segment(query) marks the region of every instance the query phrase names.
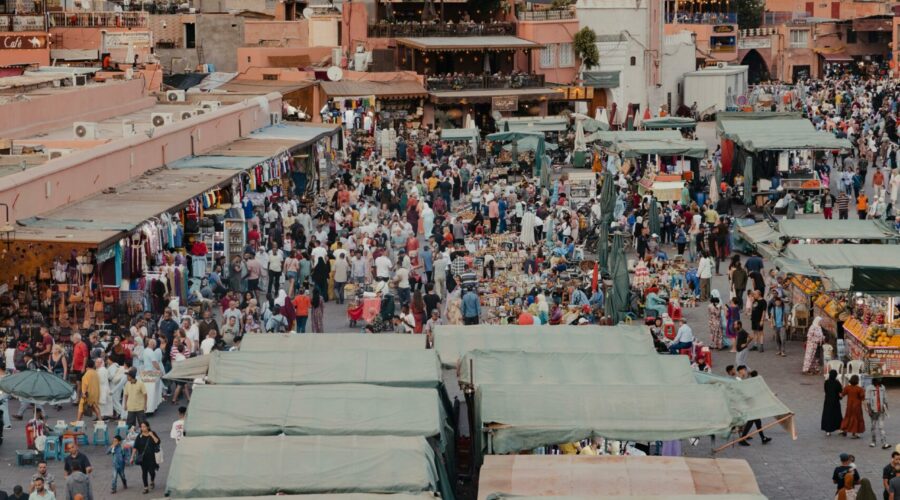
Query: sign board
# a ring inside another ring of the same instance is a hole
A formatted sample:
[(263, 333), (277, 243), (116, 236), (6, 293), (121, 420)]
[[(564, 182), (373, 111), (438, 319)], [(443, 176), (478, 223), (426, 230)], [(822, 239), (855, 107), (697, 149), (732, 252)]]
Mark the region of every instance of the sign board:
[(730, 25), (717, 25), (713, 27), (713, 32), (716, 33), (734, 33), (735, 31), (735, 27), (736, 26), (728, 24)]
[(47, 36), (43, 34), (38, 35), (30, 34), (28, 35), (4, 35), (0, 36), (0, 50), (45, 49), (47, 48)]
[(492, 110), (503, 112), (513, 112), (518, 110), (518, 96), (494, 96), (492, 99)]
[(152, 45), (152, 36), (150, 31), (123, 31), (121, 32), (105, 32), (103, 35), (102, 47), (106, 50), (119, 49), (126, 49), (130, 46), (134, 48), (150, 48)]
[(554, 90), (563, 94), (566, 100), (592, 100), (594, 93), (594, 87), (561, 87)]
[(747, 50), (754, 49), (760, 49), (771, 48), (771, 37), (767, 36), (763, 37), (743, 37), (739, 38), (738, 43), (738, 48)]
[(44, 31), (44, 20), (43, 16), (0, 16), (0, 31)]

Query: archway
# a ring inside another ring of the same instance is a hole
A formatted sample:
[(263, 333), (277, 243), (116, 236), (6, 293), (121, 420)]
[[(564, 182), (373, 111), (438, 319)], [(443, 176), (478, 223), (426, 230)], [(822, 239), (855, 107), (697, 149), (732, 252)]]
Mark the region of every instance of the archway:
[(748, 80), (750, 84), (757, 84), (762, 81), (770, 79), (769, 70), (765, 60), (762, 56), (756, 49), (751, 49), (744, 57), (741, 62), (742, 65), (748, 66)]

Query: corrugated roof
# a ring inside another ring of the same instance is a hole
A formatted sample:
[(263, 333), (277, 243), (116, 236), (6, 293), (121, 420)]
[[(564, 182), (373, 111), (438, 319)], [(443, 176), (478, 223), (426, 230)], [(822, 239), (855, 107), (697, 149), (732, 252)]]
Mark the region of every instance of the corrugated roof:
[(386, 98), (428, 97), (428, 92), (420, 83), (412, 81), (386, 82), (358, 81), (340, 81), (336, 82), (321, 82), (320, 85), (325, 94), (331, 97), (350, 97), (369, 96), (373, 95), (377, 97)]
[(497, 49), (511, 49), (540, 48), (541, 44), (513, 36), (476, 36), (472, 37), (432, 37), (398, 38), (396, 43), (423, 50)]
[(234, 79), (217, 88), (220, 90), (235, 93), (265, 94), (273, 92), (279, 92), (283, 95), (304, 89), (316, 83), (313, 81), (305, 81), (289, 82), (274, 80), (262, 80)]

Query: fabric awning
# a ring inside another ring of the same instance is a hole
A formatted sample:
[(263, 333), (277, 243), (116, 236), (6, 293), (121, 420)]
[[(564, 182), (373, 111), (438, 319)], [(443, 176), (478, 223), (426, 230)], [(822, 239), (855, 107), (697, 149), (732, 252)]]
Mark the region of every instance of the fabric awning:
[(621, 142), (654, 141), (669, 141), (682, 140), (682, 134), (675, 130), (636, 130), (632, 131), (622, 130), (620, 131), (598, 131), (586, 137), (586, 141), (591, 142), (598, 141), (601, 145), (608, 146), (614, 143)]
[(320, 82), (320, 87), (327, 96), (333, 98), (359, 97), (372, 96), (383, 99), (400, 99), (428, 97), (429, 93), (418, 81), (384, 82), (343, 80), (334, 82)]
[(751, 244), (756, 245), (769, 242), (776, 241), (780, 238), (781, 234), (770, 226), (769, 222), (764, 221), (753, 224), (744, 226), (738, 226), (737, 231), (744, 240)]
[(583, 77), (585, 87), (602, 88), (616, 88), (620, 86), (620, 71), (615, 70), (613, 71), (585, 71)]
[(467, 141), (472, 140), (477, 141), (480, 135), (480, 131), (478, 129), (468, 128), (462, 128), (458, 129), (441, 129), (441, 140), (450, 141)]
[(848, 139), (836, 137), (833, 133), (816, 130), (810, 121), (799, 114), (787, 114), (768, 116), (763, 113), (718, 113), (717, 118), (717, 132), (721, 138), (731, 140), (739, 147), (751, 153), (760, 151), (801, 149), (810, 150), (832, 150), (849, 149), (853, 146)]
[(822, 55), (825, 61), (831, 63), (850, 63), (854, 61), (846, 52), (840, 51), (842, 52), (828, 53), (823, 53)]
[(541, 48), (542, 44), (514, 36), (474, 36), (470, 37), (430, 37), (396, 38), (398, 44), (425, 51), (489, 50), (514, 49), (528, 49)]
[(889, 244), (817, 244), (813, 245), (801, 244), (794, 244), (787, 247), (783, 252), (784, 256), (800, 260), (821, 268), (832, 268), (865, 266), (865, 264), (881, 267), (900, 269), (900, 246)]
[(563, 132), (567, 130), (569, 126), (569, 120), (565, 117), (542, 117), (538, 118), (505, 118), (500, 120), (497, 124), (497, 130), (520, 131), (547, 132)]
[(320, 334), (312, 335), (271, 333), (250, 335), (245, 336), (241, 344), (241, 352), (255, 352), (259, 351), (282, 352), (307, 351), (362, 350), (385, 350), (390, 351), (413, 350), (425, 350), (425, 339), (405, 334), (392, 334), (388, 333), (376, 335), (364, 334)]
[(615, 143), (611, 148), (617, 151), (628, 157), (637, 157), (645, 155), (678, 156), (683, 156), (695, 158), (703, 158), (708, 152), (706, 141), (696, 140), (678, 139), (676, 140), (637, 141), (633, 142), (626, 141)]
[(859, 292), (872, 295), (900, 296), (900, 269), (892, 268), (856, 268), (852, 269), (851, 284), (849, 289), (854, 292)]
[(476, 350), (506, 350), (528, 352), (643, 354), (651, 354), (656, 352), (646, 327), (620, 325), (612, 327), (560, 325), (551, 327), (543, 326), (522, 327), (515, 325), (484, 325), (474, 326), (440, 325), (435, 328), (434, 347), (444, 367), (456, 367), (466, 353)]
[(504, 494), (499, 498), (544, 497), (588, 499), (629, 498), (673, 500), (683, 498), (676, 495), (705, 500), (763, 500), (753, 470), (744, 459), (723, 459), (647, 456), (520, 455), (486, 456), (479, 477), (478, 500), (486, 500), (493, 494)]
[(690, 118), (668, 116), (670, 117), (665, 117), (655, 118), (648, 120), (644, 120), (640, 125), (646, 129), (666, 129), (670, 128), (675, 129), (680, 129), (684, 128), (688, 129), (692, 129), (696, 128), (696, 121)]

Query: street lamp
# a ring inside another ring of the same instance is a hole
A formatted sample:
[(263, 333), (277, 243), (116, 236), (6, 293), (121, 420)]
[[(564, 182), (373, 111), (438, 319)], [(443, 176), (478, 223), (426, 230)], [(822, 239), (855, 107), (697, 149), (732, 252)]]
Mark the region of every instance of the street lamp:
[(13, 242), (15, 241), (15, 228), (13, 224), (11, 224), (9, 216), (9, 206), (5, 203), (0, 203), (0, 206), (4, 207), (5, 211), (5, 220), (0, 227), (0, 241), (5, 242), (8, 250), (9, 251)]

